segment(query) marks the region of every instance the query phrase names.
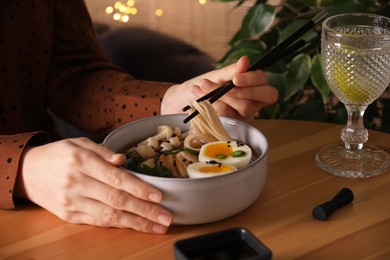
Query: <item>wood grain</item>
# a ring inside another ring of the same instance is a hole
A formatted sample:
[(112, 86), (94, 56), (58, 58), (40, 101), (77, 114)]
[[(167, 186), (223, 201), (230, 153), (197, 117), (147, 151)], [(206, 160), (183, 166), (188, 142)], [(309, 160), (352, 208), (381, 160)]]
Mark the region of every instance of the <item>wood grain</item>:
[[(91, 226), (70, 224), (62, 221), (45, 210), (32, 205), (20, 210), (0, 211), (0, 258), (25, 259), (29, 258), (62, 259), (174, 259), (173, 245), (177, 240), (220, 230), (231, 227), (245, 227), (273, 251), (274, 259), (390, 259), (390, 170), (383, 174), (369, 179), (348, 179), (332, 176), (318, 168), (314, 161), (315, 154), (322, 146), (334, 142), (338, 142), (342, 126), (315, 122), (274, 120), (262, 120), (254, 123), (266, 136), (270, 144), (269, 173), (264, 190), (256, 202), (247, 209), (233, 217), (214, 223), (190, 226), (173, 226), (166, 235), (144, 234), (133, 230), (101, 228)], [(326, 222), (315, 220), (311, 215), (312, 208), (330, 199), (343, 187), (348, 187), (354, 192), (355, 198), (352, 203), (337, 211)], [(390, 135), (370, 130), (369, 143), (390, 148)]]

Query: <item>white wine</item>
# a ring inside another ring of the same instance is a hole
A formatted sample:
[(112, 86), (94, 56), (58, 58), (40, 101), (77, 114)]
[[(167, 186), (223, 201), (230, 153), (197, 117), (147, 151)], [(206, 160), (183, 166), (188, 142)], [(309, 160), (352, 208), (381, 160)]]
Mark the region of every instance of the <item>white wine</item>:
[(368, 105), (380, 96), (390, 84), (390, 19), (386, 17), (367, 13), (346, 13), (327, 18), (322, 24), (321, 55), (323, 71), (327, 82), (331, 90), (345, 105), (348, 117), (346, 125), (341, 132), (341, 139), (344, 144), (331, 144), (319, 150), (316, 156), (316, 163), (324, 170), (334, 175), (352, 178), (366, 178), (374, 176), (383, 172), (390, 167), (390, 155), (384, 150), (366, 143), (368, 139), (368, 132), (364, 125), (364, 113)]
[[(370, 37), (376, 35), (378, 28), (372, 27), (351, 27), (339, 27), (334, 29), (338, 32), (352, 36), (346, 39), (335, 37), (329, 37), (328, 40), (323, 42), (322, 49), (322, 57), (324, 73), (329, 86), (333, 92), (344, 104), (358, 106), (365, 106), (370, 104), (382, 94), (390, 82), (390, 43), (389, 39), (383, 40), (377, 37)], [(359, 36), (359, 41), (355, 41), (354, 35)], [(388, 33), (380, 32), (389, 35), (390, 33), (387, 29), (383, 29)], [(366, 36), (362, 42), (362, 35)]]

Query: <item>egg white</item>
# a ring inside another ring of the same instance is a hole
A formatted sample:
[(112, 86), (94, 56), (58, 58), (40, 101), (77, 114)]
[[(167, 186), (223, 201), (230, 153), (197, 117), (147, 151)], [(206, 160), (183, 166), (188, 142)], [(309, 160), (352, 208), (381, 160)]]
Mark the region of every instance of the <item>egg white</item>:
[[(236, 168), (240, 168), (249, 164), (251, 160), (252, 156), (252, 152), (249, 146), (242, 143), (243, 142), (231, 141), (220, 141), (208, 143), (202, 146), (199, 153), (199, 162), (205, 162), (216, 161), (220, 163), (232, 165), (236, 167)], [(242, 153), (242, 155), (237, 157), (232, 156), (232, 153)]]
[(214, 177), (214, 176), (226, 174), (230, 172), (236, 171), (237, 169), (236, 167), (232, 165), (220, 164), (216, 163), (212, 164), (212, 163), (199, 162), (197, 163), (193, 163), (187, 166), (187, 173), (190, 178), (201, 178)]

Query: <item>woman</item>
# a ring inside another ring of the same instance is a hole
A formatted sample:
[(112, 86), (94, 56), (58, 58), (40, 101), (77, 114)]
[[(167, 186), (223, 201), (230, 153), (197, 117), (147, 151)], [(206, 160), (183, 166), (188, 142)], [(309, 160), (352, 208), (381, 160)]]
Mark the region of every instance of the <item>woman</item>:
[(163, 196), (160, 191), (124, 172), (119, 167), (124, 161), (124, 157), (85, 138), (58, 140), (51, 120), (46, 112), (48, 108), (64, 120), (89, 133), (107, 133), (127, 122), (159, 114), (180, 113), (183, 106), (230, 80), (238, 86), (213, 105), (220, 115), (250, 120), (263, 106), (276, 102), (277, 91), (266, 84), (266, 75), (261, 71), (245, 72), (249, 66), (249, 58), (243, 57), (237, 63), (225, 68), (207, 73), (177, 85), (158, 82), (138, 81), (108, 62), (95, 40), (89, 16), (82, 0), (6, 0), (0, 2), (0, 119), (0, 208), (13, 209), (19, 205), (19, 198), (36, 203), (66, 221), (101, 226), (131, 228), (144, 232), (165, 233), (172, 221), (172, 214), (160, 205)]

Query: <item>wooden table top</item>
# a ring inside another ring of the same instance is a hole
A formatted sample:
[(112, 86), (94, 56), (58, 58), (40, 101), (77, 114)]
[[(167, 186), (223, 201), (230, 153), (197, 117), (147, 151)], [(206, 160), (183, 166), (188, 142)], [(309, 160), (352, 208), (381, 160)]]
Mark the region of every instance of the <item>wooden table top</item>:
[[(270, 144), (269, 165), (269, 173), (263, 192), (253, 205), (239, 214), (224, 220), (209, 224), (186, 226), (172, 226), (166, 235), (147, 234), (128, 229), (101, 228), (84, 225), (77, 225), (64, 222), (42, 208), (32, 205), (20, 210), (0, 210), (0, 258), (27, 259), (35, 258), (66, 259), (174, 259), (173, 245), (178, 240), (234, 227), (243, 227), (249, 230), (273, 252), (274, 259), (289, 259), (293, 258), (308, 259), (390, 259), (390, 170), (383, 174), (369, 179), (347, 179), (330, 175), (320, 169), (314, 161), (315, 154), (322, 147), (333, 142), (338, 142), (342, 125), (337, 125), (314, 122), (274, 120), (261, 120), (255, 124), (266, 136)], [(313, 218), (311, 214), (312, 208), (330, 199), (343, 187), (349, 187), (354, 193), (355, 197), (354, 201), (336, 212), (326, 221), (320, 221)], [(369, 143), (390, 148), (390, 135), (370, 130)]]

